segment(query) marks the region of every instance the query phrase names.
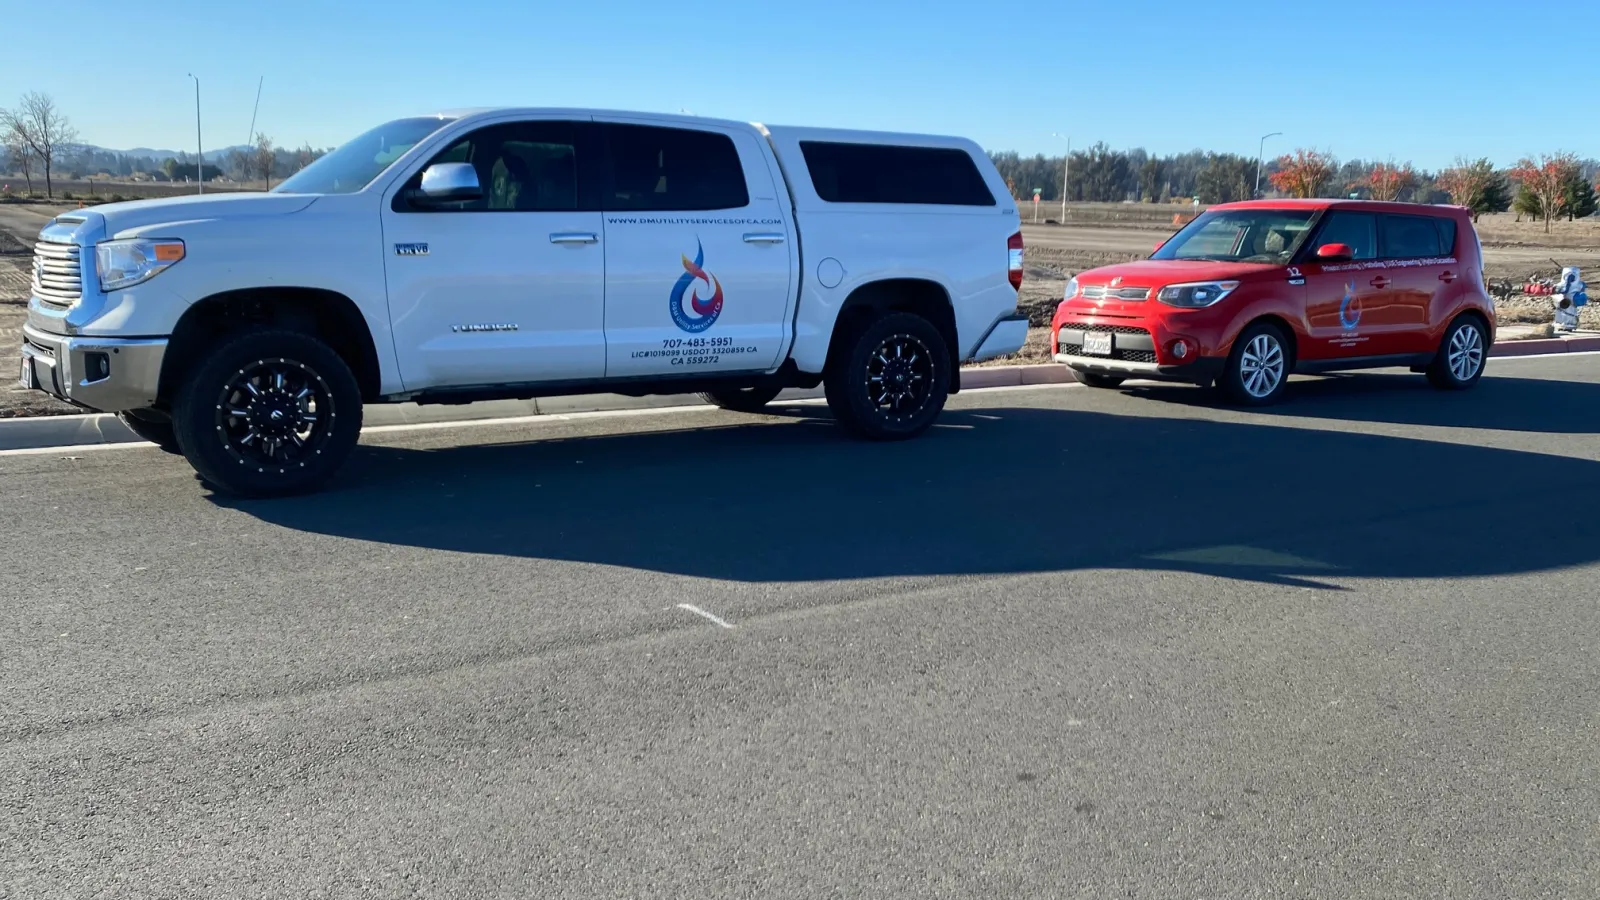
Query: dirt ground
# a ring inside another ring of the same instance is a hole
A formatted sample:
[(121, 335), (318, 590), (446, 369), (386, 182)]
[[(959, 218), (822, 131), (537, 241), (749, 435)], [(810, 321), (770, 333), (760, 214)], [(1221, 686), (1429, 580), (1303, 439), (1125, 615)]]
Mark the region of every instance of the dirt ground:
[[(980, 364), (986, 366), (1049, 362), (1047, 326), (1069, 278), (1089, 268), (1145, 257), (1178, 226), (1171, 222), (1173, 214), (1187, 215), (1189, 209), (1147, 204), (1083, 204), (1070, 207), (1067, 225), (1033, 225), (1031, 210), (1024, 208), (1025, 275), (1019, 308), (1029, 314), (1031, 328), (1027, 344), (1019, 353)], [(1553, 322), (1553, 310), (1547, 298), (1522, 294), (1514, 288), (1536, 277), (1555, 277), (1561, 265), (1579, 265), (1598, 287), (1594, 292), (1600, 299), (1600, 219), (1554, 223), (1548, 236), (1541, 223), (1517, 222), (1512, 214), (1484, 215), (1477, 226), (1484, 249), (1486, 274), (1504, 292), (1497, 300), (1502, 323), (1536, 325)], [(19, 345), (26, 312), (28, 249), (31, 237), (49, 216), (76, 206), (0, 206), (0, 348)], [(0, 417), (70, 414), (79, 410), (36, 392), (23, 391), (0, 368)], [(1600, 329), (1599, 301), (1585, 308), (1581, 322), (1585, 328)], [(1041, 217), (1060, 218), (1058, 208), (1041, 210)], [(0, 357), (9, 357), (9, 351), (0, 349)]]

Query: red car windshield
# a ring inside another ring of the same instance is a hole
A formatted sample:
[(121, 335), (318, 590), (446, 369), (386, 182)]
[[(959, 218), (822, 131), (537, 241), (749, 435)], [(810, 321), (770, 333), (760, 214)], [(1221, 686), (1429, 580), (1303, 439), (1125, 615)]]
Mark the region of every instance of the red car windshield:
[(1315, 210), (1238, 209), (1203, 213), (1168, 240), (1151, 258), (1165, 260), (1196, 260), (1272, 264), (1287, 264), (1308, 237)]

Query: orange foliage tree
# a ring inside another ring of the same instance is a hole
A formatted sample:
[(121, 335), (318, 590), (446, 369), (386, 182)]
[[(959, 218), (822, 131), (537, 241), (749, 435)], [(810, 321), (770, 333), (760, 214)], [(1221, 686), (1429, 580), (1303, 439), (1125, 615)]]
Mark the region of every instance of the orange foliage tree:
[(1567, 201), (1567, 190), (1572, 181), (1581, 177), (1581, 168), (1575, 154), (1562, 152), (1551, 155), (1541, 155), (1537, 161), (1524, 157), (1511, 171), (1512, 177), (1518, 180), (1527, 191), (1538, 200), (1543, 213), (1546, 233), (1550, 232), (1552, 220), (1563, 212)]
[(1491, 162), (1485, 157), (1471, 163), (1459, 156), (1454, 166), (1441, 172), (1436, 179), (1437, 186), (1448, 193), (1452, 203), (1471, 209), (1475, 221), (1482, 212), (1494, 210), (1500, 198), (1498, 176)]
[(1400, 167), (1390, 163), (1378, 163), (1364, 176), (1362, 180), (1351, 186), (1365, 188), (1371, 199), (1381, 201), (1396, 201), (1405, 189), (1415, 186), (1417, 182), (1416, 173), (1409, 162)]
[(1269, 179), (1274, 188), (1293, 197), (1300, 198), (1314, 198), (1335, 172), (1335, 162), (1332, 157), (1314, 150), (1296, 149), (1293, 153), (1282, 156), (1276, 162), (1277, 171), (1273, 172)]

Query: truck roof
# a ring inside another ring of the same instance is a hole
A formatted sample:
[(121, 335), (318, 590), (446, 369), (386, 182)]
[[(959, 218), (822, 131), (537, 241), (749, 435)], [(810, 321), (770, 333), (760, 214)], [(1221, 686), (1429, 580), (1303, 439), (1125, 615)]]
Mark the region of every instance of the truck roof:
[(748, 122), (678, 113), (674, 114), (648, 111), (594, 108), (497, 106), (438, 110), (425, 115), (461, 120), (510, 114), (551, 115), (574, 117), (606, 116), (647, 118), (651, 121), (689, 126), (708, 125), (741, 129), (752, 129), (774, 138), (781, 137), (796, 141), (807, 140), (897, 144), (918, 146), (962, 148), (970, 150), (978, 146), (971, 139), (953, 135), (910, 133), (812, 126), (767, 125), (757, 122)]

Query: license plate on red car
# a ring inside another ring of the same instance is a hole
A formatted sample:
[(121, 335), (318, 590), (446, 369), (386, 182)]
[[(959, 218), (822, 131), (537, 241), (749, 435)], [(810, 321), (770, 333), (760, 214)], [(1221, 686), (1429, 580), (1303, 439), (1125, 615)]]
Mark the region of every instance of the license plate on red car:
[(1081, 351), (1086, 355), (1109, 356), (1113, 353), (1113, 334), (1108, 332), (1085, 332)]

